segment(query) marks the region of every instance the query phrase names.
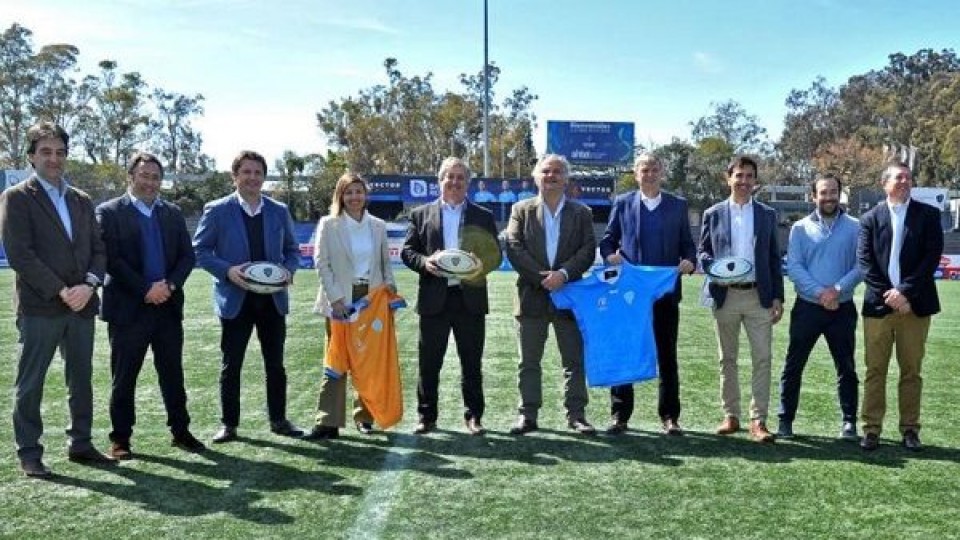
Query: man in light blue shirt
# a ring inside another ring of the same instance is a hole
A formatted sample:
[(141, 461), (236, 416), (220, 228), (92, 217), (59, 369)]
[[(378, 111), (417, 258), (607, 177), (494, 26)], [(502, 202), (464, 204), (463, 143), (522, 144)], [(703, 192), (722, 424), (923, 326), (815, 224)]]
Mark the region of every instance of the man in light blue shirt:
[(512, 190), (510, 184), (509, 180), (503, 180), (501, 184), (501, 191), (498, 197), (498, 202), (506, 204), (511, 204), (517, 202), (517, 197)]
[(477, 182), (477, 189), (474, 194), (473, 199), (475, 203), (487, 203), (496, 202), (496, 197), (488, 190), (484, 181), (481, 180)]
[(522, 201), (536, 196), (536, 193), (531, 189), (529, 180), (523, 180), (521, 183), (520, 190), (517, 194), (517, 201)]
[(857, 313), (853, 300), (854, 288), (863, 280), (857, 265), (856, 249), (859, 227), (859, 221), (849, 215), (838, 205), (842, 181), (829, 174), (817, 178), (811, 186), (811, 195), (817, 207), (812, 214), (796, 222), (791, 230), (788, 249), (787, 271), (797, 290), (797, 298), (791, 313), (788, 348), (780, 385), (780, 401), (778, 438), (791, 438), (794, 434), (792, 426), (798, 406), (802, 374), (812, 349), (821, 335), (827, 340), (837, 373), (837, 388), (842, 418), (840, 437), (846, 440), (857, 440), (856, 420), (859, 384), (854, 359)]

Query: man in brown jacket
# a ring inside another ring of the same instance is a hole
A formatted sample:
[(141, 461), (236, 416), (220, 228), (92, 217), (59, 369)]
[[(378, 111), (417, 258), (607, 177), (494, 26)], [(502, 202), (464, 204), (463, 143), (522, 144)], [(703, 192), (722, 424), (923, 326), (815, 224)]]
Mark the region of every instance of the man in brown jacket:
[(4, 192), (0, 198), (0, 238), (6, 250), (10, 266), (15, 272), (15, 303), (20, 345), (15, 383), (15, 400), (13, 414), (14, 432), (21, 469), (29, 477), (49, 477), (53, 473), (42, 463), (43, 447), (39, 441), (42, 434), (41, 401), (45, 377), (55, 352), (59, 349), (65, 365), (71, 422), (67, 429), (69, 440), (68, 457), (72, 461), (90, 464), (109, 464), (114, 462), (91, 445), (93, 401), (91, 384), (94, 323), (99, 304), (96, 291), (102, 282), (105, 270), (105, 251), (90, 198), (84, 193), (69, 185), (64, 176), (69, 137), (60, 126), (42, 121), (27, 131), (28, 157), (35, 171), (31, 177)]

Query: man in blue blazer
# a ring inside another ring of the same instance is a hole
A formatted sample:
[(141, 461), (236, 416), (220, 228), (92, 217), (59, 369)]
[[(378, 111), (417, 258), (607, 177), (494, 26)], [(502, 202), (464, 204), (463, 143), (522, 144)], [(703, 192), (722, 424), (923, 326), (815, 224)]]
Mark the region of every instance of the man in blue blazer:
[(265, 366), (268, 411), (271, 431), (281, 435), (299, 437), (304, 433), (286, 418), (286, 393), (287, 381), (283, 360), (286, 331), (285, 317), (290, 308), (287, 290), (268, 295), (255, 294), (249, 291), (242, 277), (242, 265), (255, 261), (267, 261), (283, 265), (293, 275), (299, 265), (300, 256), (292, 219), (286, 206), (261, 193), (267, 167), (264, 157), (256, 152), (243, 151), (232, 162), (232, 176), (237, 191), (206, 205), (193, 240), (198, 264), (213, 276), (215, 311), (221, 322), (222, 331), (221, 340), (222, 362), (220, 380), (222, 427), (213, 439), (214, 444), (236, 440), (240, 413), (240, 376), (245, 353), (252, 331), (256, 327)]
[[(652, 153), (643, 153), (635, 159), (634, 170), (639, 189), (618, 197), (615, 201), (606, 230), (599, 244), (601, 256), (608, 265), (617, 265), (624, 261), (637, 265), (664, 266), (677, 266), (680, 275), (692, 273), (695, 269), (696, 251), (690, 230), (687, 201), (683, 198), (661, 191), (663, 165), (661, 160)], [(679, 425), (680, 407), (677, 350), (679, 322), (679, 304), (682, 298), (682, 286), (678, 275), (674, 291), (653, 304), (653, 323), (656, 342), (659, 380), (658, 410), (663, 432), (670, 435), (683, 435)], [(606, 432), (617, 435), (625, 431), (633, 411), (634, 393), (632, 384), (611, 387), (611, 424)]]
[(939, 210), (910, 198), (912, 178), (909, 167), (901, 163), (893, 163), (883, 171), (881, 182), (888, 198), (862, 216), (857, 251), (858, 263), (866, 285), (863, 303), (864, 334), (866, 371), (861, 412), (864, 434), (860, 447), (870, 452), (878, 447), (886, 406), (886, 377), (892, 350), (895, 344), (900, 374), (898, 386), (899, 426), (903, 445), (909, 450), (921, 450), (919, 437), (922, 382), (920, 373), (932, 315), (940, 312), (940, 304), (934, 277), (943, 249), (943, 235)]
[(202, 451), (205, 446), (190, 433), (182, 366), (184, 297), (182, 287), (195, 266), (195, 257), (184, 218), (177, 206), (158, 198), (163, 172), (162, 165), (155, 155), (139, 152), (133, 156), (128, 168), (129, 189), (125, 194), (99, 205), (95, 212), (100, 224), (107, 255), (107, 278), (104, 285), (101, 318), (107, 322), (111, 353), (112, 385), (110, 403), (112, 456), (119, 460), (132, 459), (130, 442), (135, 422), (135, 388), (147, 349), (151, 349), (174, 446), (191, 451)]
[(730, 198), (714, 205), (704, 212), (698, 254), (703, 269), (708, 269), (715, 259), (732, 256), (745, 259), (752, 264), (752, 272), (739, 283), (724, 285), (708, 282), (708, 291), (713, 303), (713, 312), (721, 358), (721, 399), (725, 418), (715, 431), (719, 434), (726, 435), (739, 431), (741, 410), (737, 363), (741, 324), (746, 329), (752, 356), (752, 389), (750, 435), (757, 442), (773, 442), (774, 438), (766, 426), (770, 398), (772, 343), (772, 325), (779, 321), (783, 313), (784, 287), (777, 235), (777, 218), (775, 210), (752, 198), (756, 183), (757, 163), (749, 157), (737, 156), (727, 167), (727, 181), (731, 194)]

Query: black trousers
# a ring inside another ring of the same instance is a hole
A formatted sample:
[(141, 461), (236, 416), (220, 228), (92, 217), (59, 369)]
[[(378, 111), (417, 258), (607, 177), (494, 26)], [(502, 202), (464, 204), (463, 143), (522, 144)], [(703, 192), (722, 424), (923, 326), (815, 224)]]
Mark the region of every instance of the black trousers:
[(241, 373), (246, 351), (253, 329), (256, 329), (264, 364), (266, 383), (266, 392), (269, 420), (273, 423), (286, 420), (286, 402), (287, 378), (283, 362), (286, 327), (285, 317), (277, 312), (271, 296), (248, 293), (237, 317), (232, 319), (220, 319), (222, 328), (221, 341), (222, 360), (220, 376), (221, 421), (224, 426), (235, 427), (239, 424), (240, 406)]
[(167, 424), (173, 434), (178, 435), (187, 431), (190, 421), (186, 406), (187, 399), (182, 368), (183, 326), (178, 312), (166, 306), (147, 306), (132, 324), (108, 324), (108, 335), (111, 348), (111, 364), (112, 384), (109, 408), (112, 425), (112, 431), (109, 436), (112, 441), (126, 441), (131, 437), (136, 420), (135, 407), (135, 388), (148, 348), (152, 350), (154, 364), (167, 416)]
[[(655, 302), (653, 308), (653, 326), (656, 344), (659, 380), (658, 397), (658, 413), (661, 420), (669, 418), (678, 421), (681, 411), (679, 392), (679, 380), (677, 354), (677, 347), (679, 323), (679, 306), (674, 295), (669, 295)], [(611, 416), (613, 421), (627, 423), (631, 417), (634, 407), (634, 392), (633, 385), (611, 386)]]
[(460, 287), (451, 287), (448, 291), (446, 302), (443, 311), (434, 315), (419, 317), (419, 374), (417, 391), (419, 419), (424, 422), (436, 422), (438, 414), (438, 395), (439, 377), (447, 347), (449, 336), (452, 329), (461, 365), (461, 389), (464, 406), (464, 418), (482, 418), (485, 406), (482, 384), (482, 358), (485, 336), (485, 315), (467, 312)]
[(855, 367), (855, 337), (858, 314), (853, 301), (843, 302), (836, 311), (827, 310), (820, 305), (797, 298), (791, 313), (789, 332), (789, 343), (780, 384), (780, 405), (778, 417), (783, 421), (794, 422), (798, 407), (803, 372), (813, 348), (821, 335), (825, 338), (833, 359), (837, 377), (837, 392), (843, 422), (856, 422), (859, 382)]

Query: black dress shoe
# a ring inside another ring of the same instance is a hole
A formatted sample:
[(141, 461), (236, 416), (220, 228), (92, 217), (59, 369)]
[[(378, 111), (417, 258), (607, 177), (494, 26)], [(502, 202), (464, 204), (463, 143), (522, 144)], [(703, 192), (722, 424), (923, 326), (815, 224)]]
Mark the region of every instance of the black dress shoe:
[(358, 432), (365, 435), (369, 435), (373, 433), (373, 427), (372, 423), (368, 422), (356, 422), (355, 424)]
[(865, 433), (860, 443), (861, 449), (865, 451), (872, 451), (876, 450), (879, 446), (879, 436), (874, 433)]
[(272, 433), (283, 436), (298, 438), (304, 436), (304, 431), (290, 422), (289, 420), (284, 420), (271, 423), (270, 429)]
[(415, 434), (421, 435), (426, 434), (432, 431), (436, 430), (437, 426), (436, 422), (430, 422), (420, 421), (416, 426), (413, 432)]
[(337, 427), (317, 425), (312, 428), (311, 431), (302, 437), (303, 440), (312, 441), (316, 441), (330, 439), (335, 439), (339, 437), (339, 430)]
[(628, 424), (625, 422), (614, 421), (606, 428), (605, 433), (609, 435), (619, 435), (625, 433), (628, 429)]
[(917, 431), (910, 429), (904, 431), (902, 441), (903, 445), (907, 450), (914, 451), (919, 451), (922, 449), (922, 445), (918, 435)]
[(509, 431), (510, 434), (515, 435), (521, 435), (538, 430), (538, 426), (536, 421), (522, 416), (518, 418), (516, 423)]
[(213, 436), (212, 441), (215, 444), (219, 444), (234, 441), (238, 438), (237, 431), (236, 427), (226, 426), (222, 426), (220, 430)]
[(189, 431), (185, 431), (174, 434), (171, 440), (171, 446), (176, 447), (191, 452), (200, 452), (206, 449), (206, 446), (192, 435)]
[(471, 435), (480, 436), (484, 435), (486, 432), (486, 430), (478, 418), (473, 417), (465, 420), (466, 429)]
[(675, 420), (671, 418), (667, 418), (663, 420), (662, 428), (664, 433), (668, 435), (675, 436), (683, 436), (683, 430)]
[(87, 449), (76, 451), (72, 451), (68, 453), (68, 459), (73, 462), (91, 465), (111, 466), (117, 464), (117, 462), (114, 458), (104, 454), (92, 447), (85, 448)]
[(586, 435), (596, 435), (596, 429), (583, 418), (575, 418), (568, 421), (568, 427), (576, 431), (581, 434)]
[(51, 470), (38, 458), (36, 459), (28, 459), (20, 461), (20, 467), (22, 471), (27, 477), (38, 478), (50, 478), (53, 474)]

